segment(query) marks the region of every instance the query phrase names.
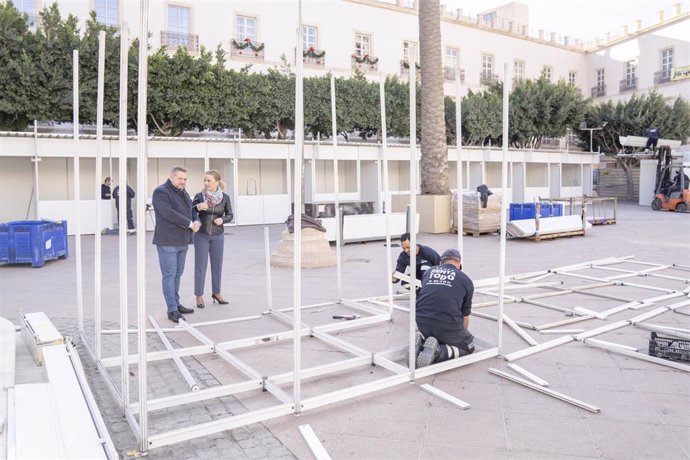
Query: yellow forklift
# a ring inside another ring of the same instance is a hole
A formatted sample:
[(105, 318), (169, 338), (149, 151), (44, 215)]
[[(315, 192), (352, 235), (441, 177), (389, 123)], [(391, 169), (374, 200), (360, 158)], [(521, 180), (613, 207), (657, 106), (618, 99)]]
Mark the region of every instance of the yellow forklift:
[(664, 209), (672, 211), (683, 212), (687, 212), (690, 205), (690, 180), (686, 174), (683, 164), (673, 164), (671, 152), (669, 147), (662, 147), (659, 151), (655, 185), (655, 195), (651, 205), (652, 209), (656, 211)]

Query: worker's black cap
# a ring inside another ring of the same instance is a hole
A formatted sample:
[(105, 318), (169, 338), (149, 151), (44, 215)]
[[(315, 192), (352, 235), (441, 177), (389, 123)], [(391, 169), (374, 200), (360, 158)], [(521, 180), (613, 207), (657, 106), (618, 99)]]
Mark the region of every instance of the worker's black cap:
[(455, 260), (459, 262), (461, 262), (461, 255), (459, 251), (455, 249), (448, 249), (442, 254), (441, 259), (444, 260)]

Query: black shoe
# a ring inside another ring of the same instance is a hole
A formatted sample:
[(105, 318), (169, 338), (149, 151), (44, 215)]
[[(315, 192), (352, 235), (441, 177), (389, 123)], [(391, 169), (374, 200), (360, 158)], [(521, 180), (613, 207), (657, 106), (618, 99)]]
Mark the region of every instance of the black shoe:
[(178, 305), (178, 312), (182, 314), (190, 314), (194, 313), (194, 310), (189, 308), (187, 308), (181, 305)]
[(212, 294), (212, 296), (211, 296), (215, 304), (215, 302), (216, 302), (222, 305), (229, 304), (229, 302), (224, 300), (221, 298), (219, 298), (217, 294)]
[(171, 311), (173, 312), (168, 312), (168, 319), (176, 323), (179, 323), (179, 320), (184, 318), (180, 312), (176, 311)]
[(417, 357), (416, 364), (416, 368), (419, 368), (427, 366), (433, 363), (438, 359), (440, 352), (438, 341), (435, 337), (428, 337), (424, 343), (424, 347), (422, 351)]
[[(197, 296), (196, 305), (197, 308), (205, 308), (205, 303), (204, 305), (203, 297), (201, 296)], [(201, 299), (201, 301), (199, 304), (199, 299)]]
[[(423, 336), (419, 331), (416, 331), (415, 338), (415, 359), (418, 357), (423, 348), (424, 337)], [(407, 346), (405, 349), (405, 365), (409, 367), (409, 354)]]

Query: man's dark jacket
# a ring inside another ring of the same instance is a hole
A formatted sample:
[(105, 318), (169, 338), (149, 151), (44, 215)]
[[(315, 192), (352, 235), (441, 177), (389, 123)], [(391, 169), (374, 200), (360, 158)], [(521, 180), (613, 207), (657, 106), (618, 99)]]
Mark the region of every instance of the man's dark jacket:
[(192, 231), (189, 226), (193, 220), (192, 203), (191, 199), (186, 191), (177, 191), (169, 179), (165, 183), (157, 187), (153, 192), (152, 201), (156, 219), (156, 223), (153, 240), (153, 244), (167, 246), (182, 246), (191, 243)]

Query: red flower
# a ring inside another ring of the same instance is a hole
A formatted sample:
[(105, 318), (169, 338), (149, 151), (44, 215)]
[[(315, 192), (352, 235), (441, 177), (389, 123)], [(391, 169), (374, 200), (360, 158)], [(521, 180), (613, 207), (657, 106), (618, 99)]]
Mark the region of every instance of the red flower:
[(313, 53), (315, 51), (314, 47), (310, 47), (308, 50), (308, 51)]
[(363, 58), (366, 59), (370, 58), (369, 57), (368, 53), (367, 55), (366, 53)]
[(243, 40), (248, 43), (251, 42), (251, 38), (248, 37)]

